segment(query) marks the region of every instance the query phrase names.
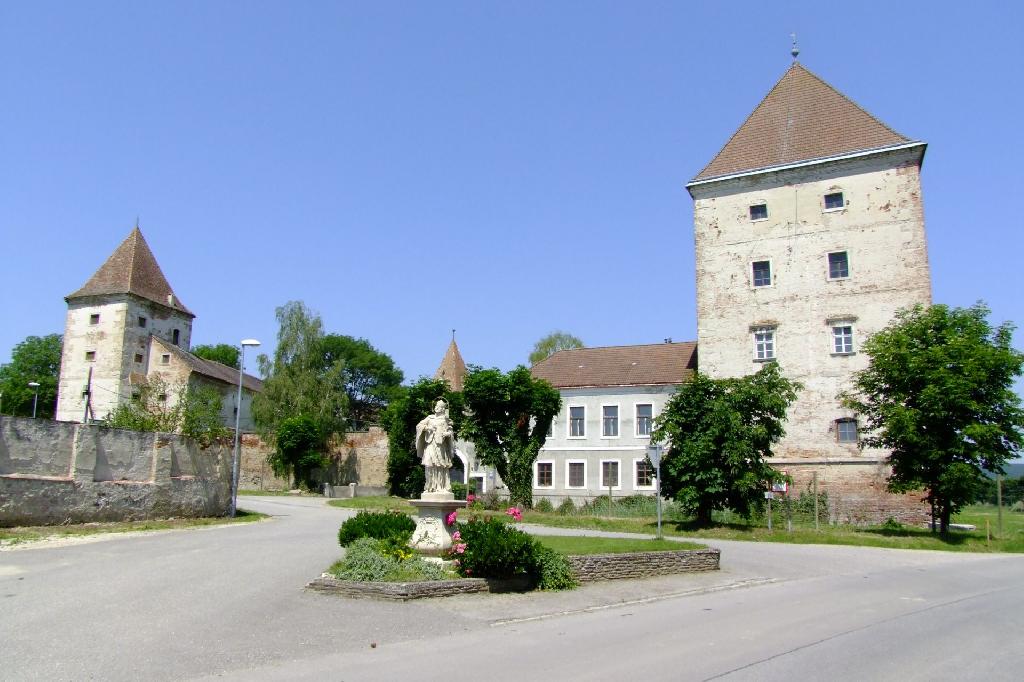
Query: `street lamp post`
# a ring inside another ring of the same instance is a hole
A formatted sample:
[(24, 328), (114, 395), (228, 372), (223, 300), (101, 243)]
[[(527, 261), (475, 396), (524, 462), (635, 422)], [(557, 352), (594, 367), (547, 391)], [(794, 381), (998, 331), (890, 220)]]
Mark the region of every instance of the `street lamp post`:
[(33, 412), (32, 416), (35, 420), (37, 413), (38, 391), (40, 384), (37, 382), (33, 381), (28, 383), (28, 386), (33, 389), (34, 393), (33, 408)]
[(235, 411), (235, 426), (231, 486), (230, 513), (231, 518), (236, 517), (238, 484), (240, 460), (240, 424), (245, 348), (249, 346), (255, 347), (260, 345), (260, 342), (254, 339), (245, 339), (240, 342), (241, 348), (239, 360), (239, 377), (238, 390)]

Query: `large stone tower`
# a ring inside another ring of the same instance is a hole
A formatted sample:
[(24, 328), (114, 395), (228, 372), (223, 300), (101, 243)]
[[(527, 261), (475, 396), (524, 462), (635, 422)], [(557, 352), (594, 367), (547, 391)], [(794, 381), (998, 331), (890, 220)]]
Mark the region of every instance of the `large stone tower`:
[(713, 160), (686, 186), (693, 199), (696, 252), (699, 370), (715, 378), (753, 374), (766, 361), (776, 360), (785, 375), (805, 385), (789, 414), (785, 438), (776, 451), (775, 463), (792, 475), (801, 489), (815, 471), (821, 483), (846, 505), (840, 515), (854, 520), (899, 515), (905, 501), (884, 494), (885, 452), (859, 450), (857, 416), (841, 407), (836, 395), (851, 386), (852, 374), (868, 365), (859, 347), (866, 338), (886, 326), (899, 309), (930, 302), (931, 294), (919, 173), (926, 145), (895, 132), (795, 61)]
[(137, 226), (88, 281), (78, 290), (66, 297), (68, 308), (64, 338), (56, 419), (63, 421), (83, 422), (86, 409), (86, 387), (91, 386), (91, 416), (98, 419), (106, 416), (120, 403), (130, 399), (134, 387), (144, 381), (150, 364), (151, 336), (185, 350), (189, 349), (194, 314), (178, 300)]

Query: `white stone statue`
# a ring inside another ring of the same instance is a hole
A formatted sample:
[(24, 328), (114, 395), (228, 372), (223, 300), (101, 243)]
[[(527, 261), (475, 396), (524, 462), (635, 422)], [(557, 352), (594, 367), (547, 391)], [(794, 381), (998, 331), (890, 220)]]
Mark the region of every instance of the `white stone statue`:
[(449, 471), (453, 463), (454, 447), (454, 436), (453, 427), (445, 401), (437, 400), (432, 413), (418, 423), (416, 429), (416, 451), (425, 469), (425, 482), (424, 493), (451, 493)]

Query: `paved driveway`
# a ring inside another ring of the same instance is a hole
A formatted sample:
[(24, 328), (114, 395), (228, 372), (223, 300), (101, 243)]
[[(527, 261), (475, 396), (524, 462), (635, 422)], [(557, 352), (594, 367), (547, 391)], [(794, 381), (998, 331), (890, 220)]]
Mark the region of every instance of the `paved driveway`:
[(0, 553), (0, 633), (3, 679), (184, 679), (215, 675), (239, 679), (441, 679), (468, 675), (496, 679), (704, 679), (724, 674), (737, 679), (810, 679), (825, 676), (843, 679), (958, 678), (1015, 679), (1023, 664), (1024, 558), (842, 547), (716, 542), (723, 550), (722, 572), (592, 585), (564, 594), (476, 595), (402, 604), (345, 599), (303, 591), (302, 586), (338, 557), (335, 530), (351, 512), (329, 507), (320, 498), (243, 498), (242, 506), (274, 515), (263, 523), (178, 531)]

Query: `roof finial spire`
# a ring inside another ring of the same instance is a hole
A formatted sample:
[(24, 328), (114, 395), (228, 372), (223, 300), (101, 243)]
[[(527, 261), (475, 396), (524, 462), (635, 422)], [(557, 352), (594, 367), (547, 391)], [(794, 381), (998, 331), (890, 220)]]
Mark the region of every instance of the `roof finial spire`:
[(800, 52), (797, 41), (797, 37), (796, 33), (791, 33), (792, 44), (791, 51), (792, 58), (794, 63), (796, 63), (798, 56)]
[(452, 339), (453, 343), (455, 341), (455, 337), (456, 329), (453, 328), (451, 331), (452, 331)]

